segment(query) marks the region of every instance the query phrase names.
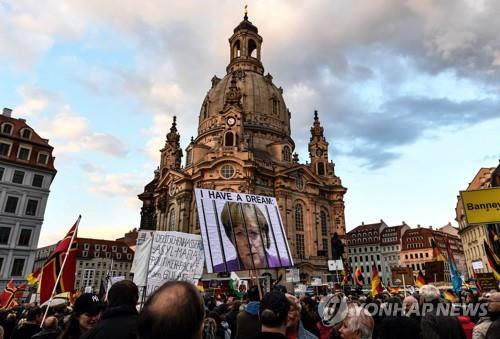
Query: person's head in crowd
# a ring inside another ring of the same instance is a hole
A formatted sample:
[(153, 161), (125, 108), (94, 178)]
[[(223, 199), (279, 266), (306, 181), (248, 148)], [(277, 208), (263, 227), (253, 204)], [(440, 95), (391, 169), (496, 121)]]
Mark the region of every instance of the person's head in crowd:
[(38, 307), (35, 307), (28, 310), (26, 316), (26, 320), (31, 323), (33, 323), (40, 324), (43, 318), (43, 313), (42, 309)]
[(239, 260), (244, 269), (267, 268), (266, 249), (270, 248), (269, 228), (268, 221), (258, 206), (248, 203), (226, 202), (221, 213), (221, 219), (226, 235), (231, 241), (235, 247), (238, 255)]
[(500, 314), (500, 292), (495, 292), (490, 294), (487, 298), (487, 302), (488, 304), (487, 309), (489, 314), (492, 315), (496, 315)]
[(239, 300), (234, 300), (233, 302), (232, 300), (231, 306), (231, 310), (239, 311), (238, 310), (240, 309), (242, 302)]
[(77, 338), (89, 330), (96, 325), (100, 318), (100, 315), (105, 306), (100, 300), (97, 295), (89, 293), (84, 293), (76, 299), (72, 312), (68, 321), (67, 326), (62, 335), (62, 338)]
[(313, 298), (309, 296), (303, 296), (300, 300), (302, 307), (306, 308), (308, 310), (314, 310), (315, 306), (315, 302)]
[(121, 281), (114, 283), (110, 288), (107, 295), (108, 306), (111, 307), (126, 306), (135, 307), (138, 301), (139, 297), (139, 292), (137, 287), (135, 283), (129, 280), (121, 280)]
[(252, 302), (253, 301), (258, 301), (260, 300), (259, 289), (257, 285), (254, 285), (250, 287), (247, 293), (247, 297), (248, 301)]
[(395, 315), (401, 315), (403, 310), (403, 305), (401, 299), (398, 297), (394, 296), (387, 299), (386, 303), (385, 303), (381, 305), (391, 313), (388, 314)]
[(420, 289), (420, 303), (428, 303), (435, 304), (439, 303), (440, 299), (440, 292), (438, 288), (433, 285), (428, 284), (423, 286)]
[(94, 294), (89, 293), (85, 293), (76, 299), (73, 309), (73, 314), (78, 318), (80, 329), (85, 332), (89, 330), (99, 321), (100, 315), (105, 306), (100, 300), (98, 296)]
[(418, 301), (415, 297), (410, 295), (411, 296), (406, 296), (403, 300), (403, 309), (405, 313), (405, 314), (409, 314), (413, 312), (413, 313), (417, 311), (418, 309)]
[(147, 300), (139, 316), (138, 327), (138, 339), (158, 339), (162, 338), (175, 339), (197, 339), (201, 338), (202, 334), (203, 321), (205, 313), (203, 300), (195, 286), (189, 282), (177, 281), (169, 281), (156, 290)]
[(284, 294), (276, 291), (272, 291), (265, 294), (260, 304), (259, 316), (262, 326), (262, 332), (280, 333), (285, 335), (286, 333), (288, 314), (290, 307), (290, 302)]
[(342, 339), (371, 339), (374, 327), (374, 321), (368, 311), (362, 307), (352, 303), (348, 305), (346, 315), (339, 330)]
[(282, 285), (276, 285), (274, 286), (273, 286), (272, 290), (280, 292), (284, 294), (287, 294), (287, 290), (286, 286)]
[(298, 298), (290, 294), (286, 294), (286, 298), (287, 298), (290, 304), (290, 307), (287, 316), (287, 331), (288, 333), (292, 332), (293, 333), (297, 328), (299, 324), (300, 320), (301, 308), (301, 304)]
[(211, 295), (207, 293), (204, 297), (204, 303), (205, 307), (208, 311), (212, 311), (214, 310), (216, 306), (216, 302), (215, 298)]
[(56, 330), (58, 327), (58, 319), (54, 316), (47, 316), (42, 326), (43, 329), (50, 330)]

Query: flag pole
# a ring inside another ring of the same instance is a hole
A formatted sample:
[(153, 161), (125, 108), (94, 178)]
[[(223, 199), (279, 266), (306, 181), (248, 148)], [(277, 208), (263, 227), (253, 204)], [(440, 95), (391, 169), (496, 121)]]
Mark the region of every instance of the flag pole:
[(404, 274), (402, 274), (402, 278), (403, 286), (404, 297), (406, 297), (406, 292), (405, 279)]
[(75, 236), (76, 236), (80, 220), (81, 220), (81, 216), (80, 214), (76, 222), (76, 226), (74, 231), (69, 245), (67, 250), (62, 264), (52, 291), (51, 296), (40, 325), (41, 329), (46, 318), (50, 307), (60, 279), (68, 256), (72, 246)]
[(151, 255), (152, 251), (154, 236), (155, 235), (153, 231), (150, 232), (151, 241), (150, 245), (149, 250), (147, 265), (145, 280), (145, 284), (141, 298), (140, 311), (141, 311), (145, 302), (147, 298), (147, 290), (148, 282), (149, 268)]

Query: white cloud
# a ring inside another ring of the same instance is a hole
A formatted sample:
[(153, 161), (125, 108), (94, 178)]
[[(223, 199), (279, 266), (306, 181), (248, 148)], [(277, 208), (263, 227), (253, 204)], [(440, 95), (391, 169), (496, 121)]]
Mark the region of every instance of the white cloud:
[(48, 107), (49, 100), (53, 99), (53, 95), (45, 92), (34, 86), (22, 86), (17, 89), (17, 92), (22, 102), (13, 110), (18, 114), (24, 117), (32, 117), (37, 115)]
[(50, 139), (51, 146), (54, 146), (54, 152), (56, 155), (89, 151), (95, 151), (117, 157), (125, 156), (128, 152), (128, 148), (119, 138), (107, 133), (92, 131), (90, 123), (87, 118), (72, 111), (70, 107), (66, 106), (52, 117), (43, 119), (39, 122), (40, 134)]
[(136, 194), (142, 192), (145, 185), (151, 178), (133, 173), (115, 173), (113, 174), (90, 174), (88, 178), (89, 181), (88, 186), (88, 191), (92, 193), (111, 198), (115, 198), (122, 199), (125, 206), (129, 208), (138, 208), (142, 205)]
[(128, 153), (127, 147), (121, 140), (114, 136), (109, 134), (94, 132), (90, 134), (85, 136), (82, 140), (82, 144), (83, 148), (102, 152), (106, 154), (119, 157), (124, 156)]
[(141, 133), (148, 137), (148, 139), (146, 142), (145, 151), (148, 157), (157, 164), (159, 164), (160, 156), (160, 150), (165, 146), (166, 135), (170, 130), (172, 123), (173, 119), (173, 115), (169, 114), (160, 114), (162, 113), (154, 115), (152, 125)]

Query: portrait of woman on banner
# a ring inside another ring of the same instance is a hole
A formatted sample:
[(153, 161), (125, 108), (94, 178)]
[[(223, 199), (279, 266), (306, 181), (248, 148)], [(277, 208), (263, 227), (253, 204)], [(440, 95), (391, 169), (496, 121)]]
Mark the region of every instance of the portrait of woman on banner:
[[(290, 262), (285, 244), (279, 246), (276, 232), (259, 206), (254, 204), (231, 202), (225, 202), (224, 206), (220, 214), (220, 218), (224, 233), (235, 248), (236, 258), (226, 258), (226, 261), (219, 264), (214, 265), (214, 272), (234, 271), (282, 267), (290, 266)], [(282, 237), (282, 233), (278, 234)]]

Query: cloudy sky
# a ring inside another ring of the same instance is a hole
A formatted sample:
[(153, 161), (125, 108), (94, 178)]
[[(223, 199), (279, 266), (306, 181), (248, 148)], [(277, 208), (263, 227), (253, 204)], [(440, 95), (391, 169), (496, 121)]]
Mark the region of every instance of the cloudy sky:
[[(318, 110), (330, 145), (329, 156), (336, 164), (336, 172), (348, 190), (346, 197), (346, 222), (349, 230), (363, 222), (375, 222), (382, 218), (389, 224), (406, 223), (439, 226), (454, 221), (454, 208), (459, 190), (464, 189), (481, 167), (496, 167), (500, 156), (500, 20), (500, 2), (475, 0), (313, 1), (249, 1), (249, 16), (263, 38), (262, 61), (277, 85), (283, 87), (286, 102), (292, 114), (292, 135), (302, 162), (306, 161), (306, 147), (314, 109)], [(195, 120), (213, 75), (224, 76), (229, 54), (228, 38), (243, 16), (244, 1), (120, 1), (74, 0), (68, 1), (0, 0), (0, 107), (14, 108), (14, 117), (22, 117), (55, 147), (57, 175), (52, 185), (40, 241), (42, 246), (58, 240), (80, 213), (83, 217), (79, 235), (106, 238), (116, 238), (139, 224), (140, 203), (136, 196), (151, 179), (173, 115), (177, 115), (183, 148), (196, 132)]]

